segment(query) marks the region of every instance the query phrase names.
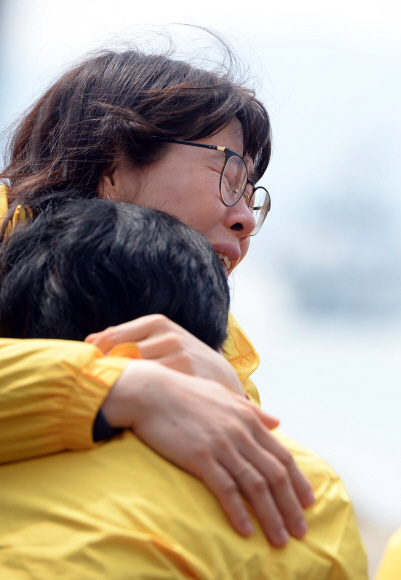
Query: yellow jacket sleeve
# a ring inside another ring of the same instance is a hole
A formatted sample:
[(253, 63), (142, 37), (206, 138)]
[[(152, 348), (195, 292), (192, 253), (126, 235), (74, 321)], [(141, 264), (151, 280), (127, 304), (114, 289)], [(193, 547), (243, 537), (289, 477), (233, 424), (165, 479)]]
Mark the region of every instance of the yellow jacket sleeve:
[[(112, 356), (104, 357), (102, 352), (92, 345), (81, 342), (37, 339), (24, 340), (0, 338), (0, 464), (73, 449), (88, 449), (94, 446), (92, 430), (95, 418), (110, 389), (130, 359), (137, 356), (136, 352), (126, 350), (128, 345), (121, 345), (113, 349)], [(228, 340), (225, 346), (226, 356), (237, 372), (247, 394), (255, 403), (260, 404), (258, 393), (249, 376), (258, 365), (259, 358), (252, 344), (234, 319), (230, 315)]]
[(82, 342), (34, 339), (30, 340), (0, 339), (0, 463), (8, 462), (57, 452), (67, 449), (81, 449), (93, 447), (92, 429), (95, 417), (110, 389), (130, 359), (116, 356), (105, 357), (97, 347)]

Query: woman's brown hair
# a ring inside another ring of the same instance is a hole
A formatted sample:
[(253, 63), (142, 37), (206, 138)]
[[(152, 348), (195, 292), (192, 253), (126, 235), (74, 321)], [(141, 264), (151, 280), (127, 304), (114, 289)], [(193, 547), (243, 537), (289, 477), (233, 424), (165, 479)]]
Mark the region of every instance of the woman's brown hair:
[(130, 49), (119, 52), (108, 50), (92, 55), (62, 75), (28, 111), (19, 123), (11, 139), (8, 150), (9, 161), (0, 176), (9, 185), (8, 194), (11, 214), (17, 203), (28, 204), (45, 192), (73, 189), (81, 191), (84, 197), (95, 196), (99, 179), (118, 154), (134, 165), (146, 165), (159, 159), (167, 146), (153, 137), (179, 138), (192, 141), (213, 135), (230, 122), (236, 116), (242, 124), (245, 154), (254, 159), (256, 176), (260, 177), (268, 167), (271, 151), (271, 132), (268, 114), (264, 106), (256, 99), (253, 91), (235, 81), (233, 73), (228, 70), (218, 72), (203, 70), (181, 60), (175, 60), (164, 54), (147, 54), (139, 50)]

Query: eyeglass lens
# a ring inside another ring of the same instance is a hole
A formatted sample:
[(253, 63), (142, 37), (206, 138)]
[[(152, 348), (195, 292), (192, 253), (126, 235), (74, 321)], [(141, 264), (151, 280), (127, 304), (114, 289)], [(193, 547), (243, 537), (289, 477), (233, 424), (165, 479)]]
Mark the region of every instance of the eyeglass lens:
[[(245, 191), (248, 181), (248, 174), (246, 165), (241, 157), (232, 155), (227, 161), (221, 177), (221, 193), (223, 200), (226, 205), (231, 207), (237, 203)], [(249, 192), (250, 196), (247, 200), (248, 205), (254, 215), (256, 224), (255, 228), (251, 235), (255, 235), (260, 229), (263, 224), (267, 214), (270, 209), (270, 196), (266, 189), (262, 187), (256, 187), (253, 193)]]
[(245, 189), (247, 181), (247, 170), (246, 166), (241, 158), (237, 156), (232, 156), (227, 161), (221, 177), (221, 192), (223, 199), (227, 206), (232, 206), (236, 204), (242, 195)]
[(266, 189), (262, 187), (258, 187), (254, 189), (254, 192), (251, 198), (249, 207), (252, 208), (255, 219), (256, 225), (254, 230), (251, 235), (256, 235), (260, 229), (263, 224), (267, 214), (270, 209), (270, 196)]

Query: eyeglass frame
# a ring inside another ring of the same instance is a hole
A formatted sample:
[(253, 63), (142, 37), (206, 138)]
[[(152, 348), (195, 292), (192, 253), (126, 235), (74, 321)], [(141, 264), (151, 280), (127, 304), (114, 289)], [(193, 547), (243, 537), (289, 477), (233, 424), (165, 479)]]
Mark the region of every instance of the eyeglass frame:
[[(251, 201), (257, 189), (262, 189), (267, 193), (266, 198), (268, 201), (268, 208), (260, 224), (256, 223), (254, 231), (250, 235), (254, 236), (258, 233), (262, 226), (268, 213), (270, 212), (271, 206), (271, 198), (267, 189), (262, 186), (255, 187), (254, 182), (248, 179), (248, 170), (246, 162), (242, 156), (226, 147), (177, 139), (160, 137), (156, 136), (154, 138), (163, 142), (181, 144), (213, 150), (222, 151), (225, 155), (225, 159), (220, 177), (219, 187), (221, 200), (228, 207), (233, 207), (244, 197), (247, 207), (250, 208)], [(246, 170), (247, 179), (243, 191), (237, 200), (231, 205), (226, 202), (223, 195), (221, 186), (225, 168), (230, 158), (239, 157), (242, 161)], [(252, 192), (250, 196), (246, 193), (246, 188), (249, 183), (252, 187)], [(255, 208), (251, 208), (251, 212), (261, 208), (259, 207)], [(245, 198), (249, 198), (247, 203)]]

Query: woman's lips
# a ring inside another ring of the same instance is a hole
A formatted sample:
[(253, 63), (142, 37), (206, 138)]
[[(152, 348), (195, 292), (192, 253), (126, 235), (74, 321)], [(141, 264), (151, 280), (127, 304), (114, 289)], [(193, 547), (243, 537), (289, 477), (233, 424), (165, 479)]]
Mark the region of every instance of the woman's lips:
[(239, 262), (241, 258), (241, 252), (240, 248), (231, 244), (213, 244), (213, 248), (217, 256), (220, 260), (225, 268), (227, 275), (230, 273)]
[(220, 253), (218, 253), (217, 256), (222, 262), (223, 264), (226, 268), (228, 271), (231, 267), (231, 263), (230, 259), (226, 256)]

